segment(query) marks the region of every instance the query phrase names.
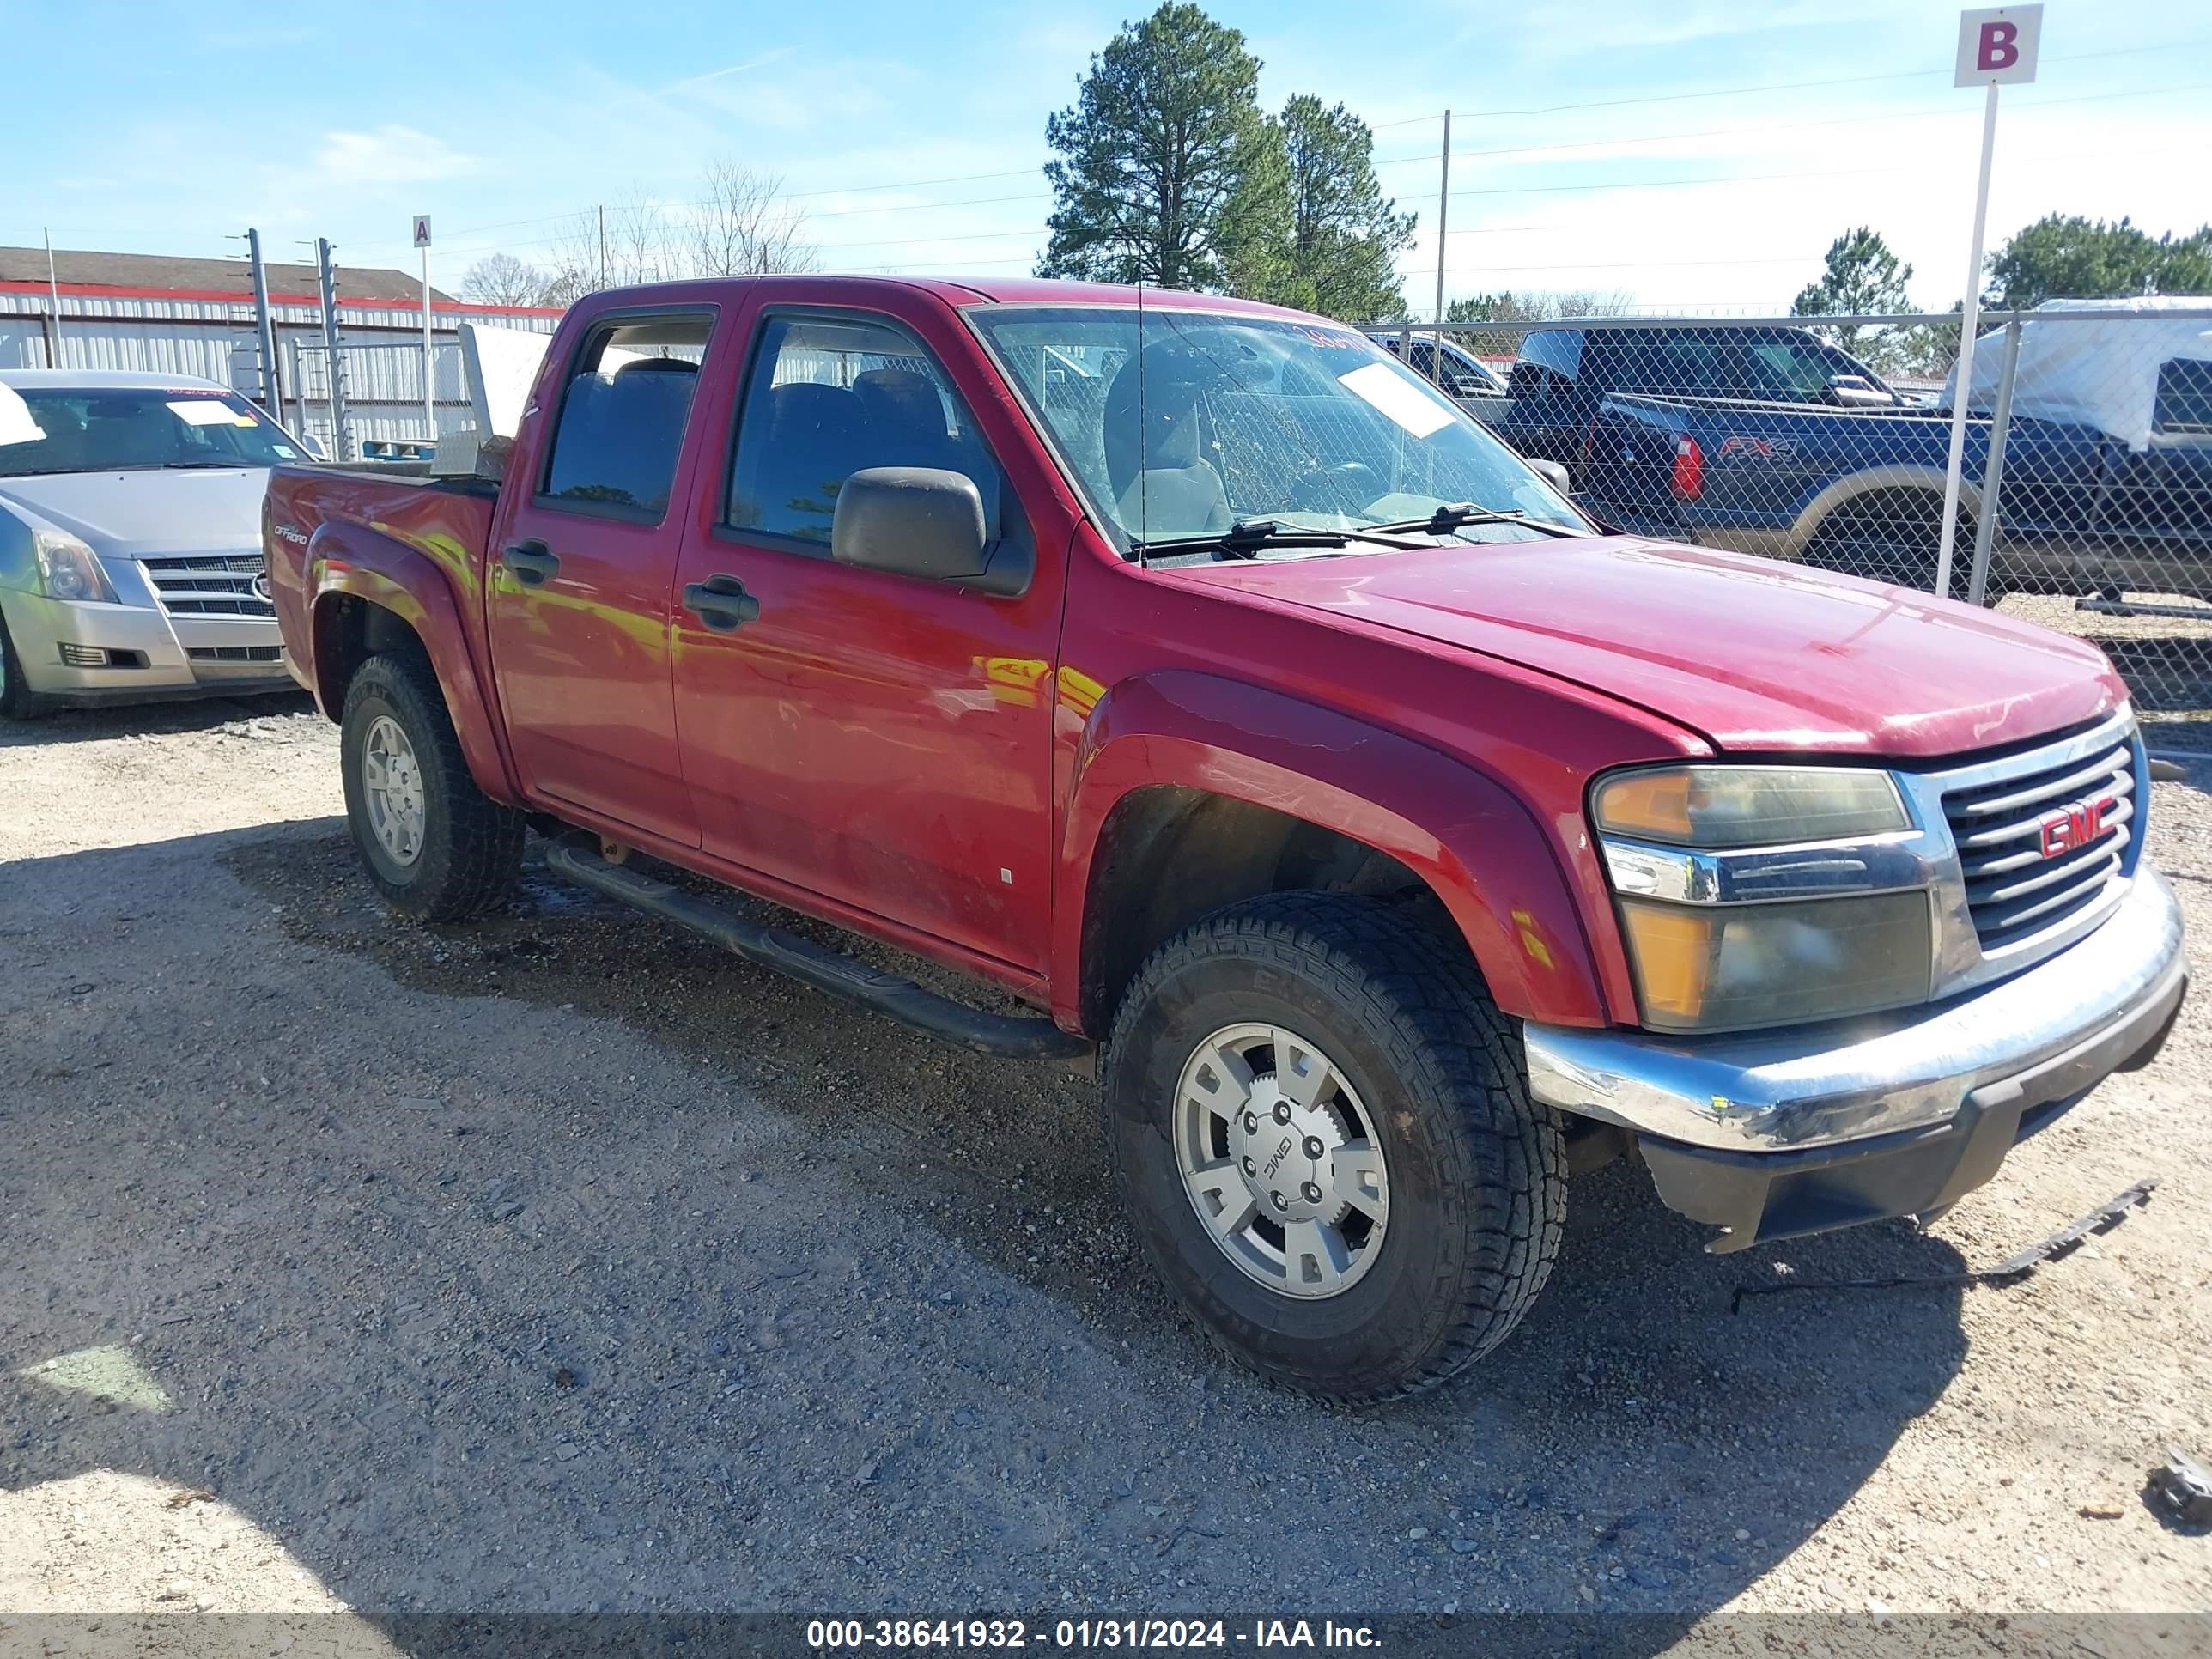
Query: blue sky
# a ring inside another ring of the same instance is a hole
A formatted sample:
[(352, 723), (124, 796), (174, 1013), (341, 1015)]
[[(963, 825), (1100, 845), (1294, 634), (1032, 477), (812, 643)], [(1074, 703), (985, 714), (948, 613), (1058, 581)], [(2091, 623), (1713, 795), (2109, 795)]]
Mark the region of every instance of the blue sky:
[[(327, 234), (347, 264), (412, 266), (408, 216), (434, 214), (441, 287), (490, 250), (549, 258), (580, 212), (643, 196), (680, 205), (707, 162), (726, 159), (783, 179), (828, 268), (1021, 273), (1043, 242), (1043, 122), (1133, 4), (917, 6), (885, 0), (770, 7), (680, 3), (380, 4), (318, 9), (145, 1), (130, 5), (5, 0), (12, 86), (0, 106), (0, 242), (34, 246), (48, 225), (58, 246), (216, 255), (238, 250), (224, 234), (258, 223), (273, 258)], [(1298, 91), (1345, 102), (1375, 125), (1384, 185), (1422, 220), (1404, 264), (1418, 308), (1434, 299), (1439, 112), (1455, 109), (1446, 295), (1503, 289), (1626, 290), (1648, 307), (1751, 310), (1785, 307), (1838, 231), (1869, 222), (1915, 264), (1914, 298), (1942, 309), (1962, 293), (1981, 95), (1950, 87), (1956, 10), (1893, 0), (1606, 0), (1529, 9), (1375, 0), (1365, 5), (1217, 3), (1210, 9), (1248, 34), (1270, 106)], [(2039, 84), (2007, 92), (1991, 214), (1992, 240), (2048, 210), (2130, 216), (2152, 230), (2191, 228), (2212, 216), (2212, 16), (2198, 0), (2049, 0)]]

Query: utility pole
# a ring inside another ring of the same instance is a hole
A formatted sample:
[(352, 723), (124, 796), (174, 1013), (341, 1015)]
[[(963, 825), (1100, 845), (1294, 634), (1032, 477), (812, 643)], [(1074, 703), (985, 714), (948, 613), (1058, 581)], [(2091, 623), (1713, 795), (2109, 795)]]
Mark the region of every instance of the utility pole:
[(316, 245), (320, 302), (335, 453), (334, 459), (341, 462), (352, 460), (349, 428), (345, 403), (344, 366), (340, 345), (337, 315), (337, 285), (331, 246), (326, 238), (317, 238)]
[(1437, 326), (1432, 360), (1433, 377), (1439, 386), (1446, 386), (1443, 368), (1443, 324), (1446, 319), (1444, 297), (1449, 194), (1449, 170), (1451, 143), (1451, 111), (1448, 108), (1443, 114), (1443, 137), (1439, 191), (1437, 273), (1434, 315)]
[(283, 422), (283, 398), (266, 274), (258, 229), (251, 227), (246, 234), (248, 247), (252, 287), (256, 313), (257, 347), (260, 368), (259, 404), (272, 419)]
[(60, 368), (61, 317), (56, 269), (50, 231), (41, 228), (49, 270), (50, 299), (52, 311), (52, 328), (49, 343), (50, 368)]

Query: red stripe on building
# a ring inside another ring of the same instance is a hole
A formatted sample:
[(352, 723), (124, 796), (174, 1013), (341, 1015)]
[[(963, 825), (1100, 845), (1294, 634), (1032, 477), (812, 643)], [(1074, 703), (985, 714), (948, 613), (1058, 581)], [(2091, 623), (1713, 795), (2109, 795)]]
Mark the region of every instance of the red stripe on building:
[[(220, 290), (142, 288), (114, 285), (64, 283), (58, 285), (61, 295), (81, 297), (183, 301), (251, 306), (252, 295)], [(432, 313), (458, 315), (562, 317), (563, 307), (493, 306), (446, 299), (433, 299)], [(419, 299), (347, 296), (341, 294), (340, 309), (391, 311), (419, 316), (422, 307)], [(48, 295), (50, 284), (35, 281), (0, 280), (0, 292)], [(270, 293), (270, 304), (316, 307), (320, 303), (319, 295)]]

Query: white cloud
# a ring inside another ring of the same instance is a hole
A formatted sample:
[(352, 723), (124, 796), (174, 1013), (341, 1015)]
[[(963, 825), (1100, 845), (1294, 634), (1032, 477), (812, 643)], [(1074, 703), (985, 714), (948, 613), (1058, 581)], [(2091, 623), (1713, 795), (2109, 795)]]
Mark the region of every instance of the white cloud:
[(473, 171), (477, 164), (473, 157), (453, 150), (442, 140), (409, 125), (388, 124), (367, 131), (335, 130), (325, 134), (315, 156), (315, 165), (325, 183), (337, 186), (410, 183), (457, 177)]

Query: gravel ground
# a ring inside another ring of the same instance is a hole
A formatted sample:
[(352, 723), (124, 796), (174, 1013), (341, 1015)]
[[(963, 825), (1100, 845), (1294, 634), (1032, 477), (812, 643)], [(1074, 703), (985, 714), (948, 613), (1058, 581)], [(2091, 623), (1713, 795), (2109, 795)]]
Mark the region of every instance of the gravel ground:
[[(2130, 594), (2137, 609), (2117, 614), (2084, 609), (2075, 598), (2014, 593), (2003, 598), (1999, 607), (2008, 615), (2085, 639), (2102, 648), (2125, 678), (2142, 719), (2147, 743), (2155, 750), (2212, 750), (2212, 609), (2201, 594)], [(2142, 606), (2169, 614), (2143, 614)]]
[[(1333, 1413), (1224, 1370), (1140, 1267), (1109, 1195), (1086, 1085), (1051, 1069), (970, 1057), (828, 1000), (533, 872), (511, 915), (428, 932), (388, 918), (357, 877), (340, 820), (334, 730), (289, 701), (82, 715), (0, 731), (0, 1611), (894, 1610), (1642, 1610), (1673, 1630), (1715, 1610), (2179, 1612), (2212, 1607), (2212, 1540), (2164, 1528), (2141, 1493), (2169, 1442), (2212, 1455), (2209, 1000), (2200, 994), (2154, 1067), (2109, 1083), (1925, 1234), (1899, 1224), (1719, 1258), (1623, 1164), (1577, 1182), (1559, 1269), (1531, 1320), (1462, 1385), (1387, 1411)], [(2160, 1190), (2119, 1228), (2013, 1287), (1809, 1293), (1729, 1302), (1741, 1285), (1986, 1266), (2148, 1174)], [(2197, 787), (2156, 785), (2153, 844), (2191, 914), (2199, 959), (2212, 934), (2212, 826)]]

